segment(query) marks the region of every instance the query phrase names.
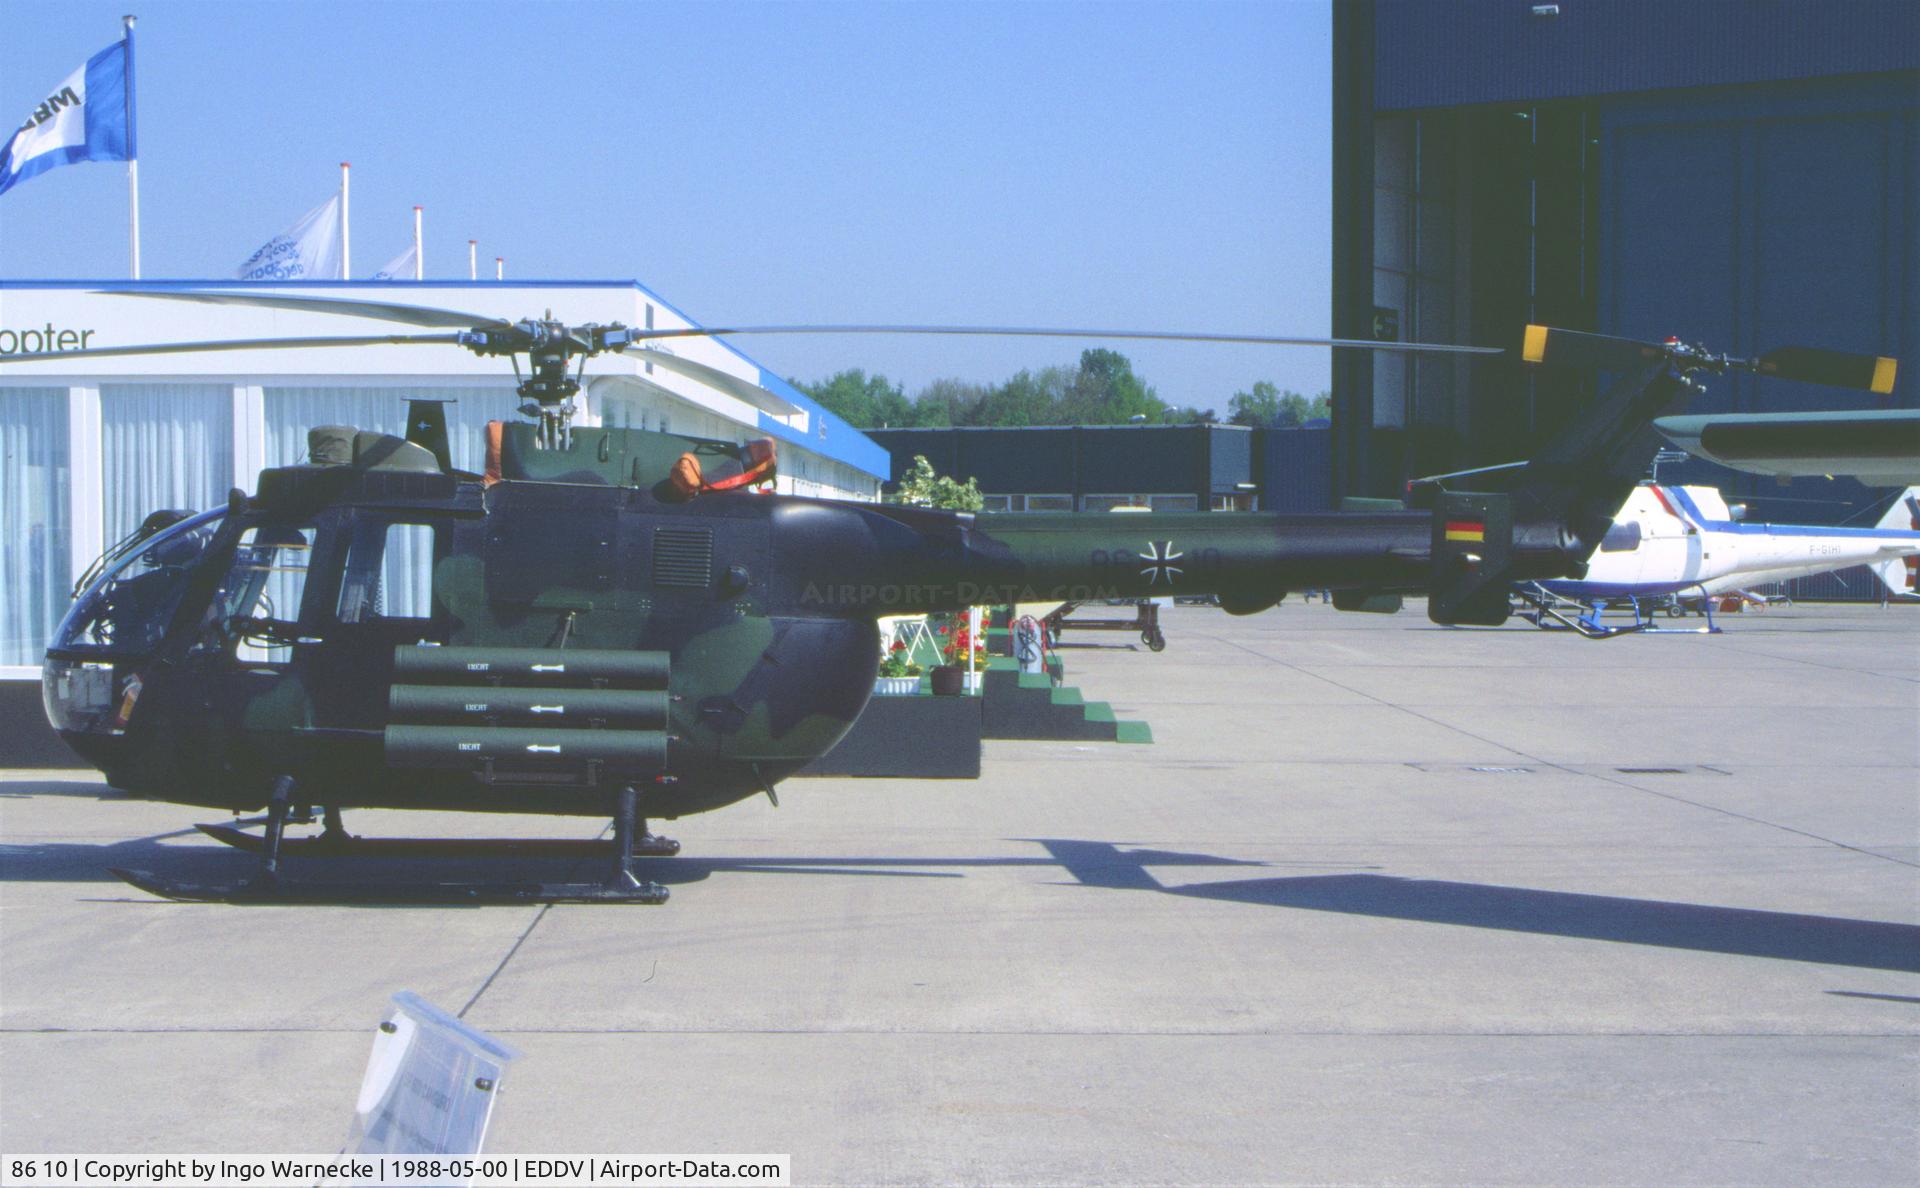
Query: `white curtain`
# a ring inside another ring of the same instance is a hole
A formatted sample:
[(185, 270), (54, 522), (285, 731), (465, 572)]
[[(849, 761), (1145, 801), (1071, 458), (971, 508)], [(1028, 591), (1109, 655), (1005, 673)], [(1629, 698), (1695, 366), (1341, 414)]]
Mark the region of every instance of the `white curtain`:
[(0, 665), (39, 665), (50, 634), (68, 605), (70, 518), (69, 504), (68, 395), (66, 388), (0, 388)]
[[(516, 420), (517, 399), (510, 385), (412, 390), (388, 387), (280, 386), (264, 388), (267, 460), (269, 466), (298, 464), (307, 460), (307, 430), (324, 425), (348, 425), (363, 430), (406, 435), (408, 397), (417, 396), (452, 401), (446, 405), (451, 460), (456, 468), (478, 473), (484, 466), (484, 426), (490, 420)], [(426, 529), (399, 527), (369, 534), (354, 542), (354, 550), (382, 550), (378, 586), (371, 591), (353, 581), (343, 588), (342, 600), (357, 599), (356, 606), (336, 609), (359, 618), (370, 612), (386, 617), (430, 617), (432, 537)]]
[(138, 527), (150, 513), (164, 508), (207, 509), (224, 504), (233, 485), (232, 386), (223, 384), (120, 384), (101, 386), (104, 540), (110, 545)]

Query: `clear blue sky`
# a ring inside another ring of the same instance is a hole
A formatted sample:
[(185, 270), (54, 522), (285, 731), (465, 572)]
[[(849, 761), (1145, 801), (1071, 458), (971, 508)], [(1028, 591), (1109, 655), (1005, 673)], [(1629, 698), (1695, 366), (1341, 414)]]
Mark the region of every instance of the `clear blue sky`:
[[(0, 0), (0, 109), (10, 130), (65, 75), (120, 36), (120, 14), (135, 11), (144, 275), (150, 278), (218, 278), (336, 188), (339, 161), (353, 162), (353, 272), (364, 277), (407, 246), (413, 204), (426, 207), (427, 276), (466, 277), (466, 240), (478, 239), (485, 276), (503, 254), (510, 279), (638, 279), (699, 321), (987, 323), (1327, 334), (1330, 317), (1330, 4), (1325, 0), (1254, 3), (787, 4), (489, 3), (166, 3)], [(0, 277), (119, 279), (127, 270), (125, 166), (89, 164), (57, 168), (0, 195)], [(740, 344), (773, 371), (810, 380), (856, 365), (918, 387), (943, 375), (984, 382), (1078, 357), (1077, 343), (769, 337)], [(1259, 378), (1311, 394), (1329, 384), (1325, 349), (1116, 344), (1168, 401), (1216, 407)]]

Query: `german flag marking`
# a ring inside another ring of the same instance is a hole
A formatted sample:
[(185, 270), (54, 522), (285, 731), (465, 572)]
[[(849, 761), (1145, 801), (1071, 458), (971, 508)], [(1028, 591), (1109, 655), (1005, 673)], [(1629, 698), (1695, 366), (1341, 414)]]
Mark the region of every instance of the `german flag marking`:
[(1445, 524), (1444, 537), (1445, 541), (1483, 542), (1485, 537), (1484, 522), (1449, 521)]

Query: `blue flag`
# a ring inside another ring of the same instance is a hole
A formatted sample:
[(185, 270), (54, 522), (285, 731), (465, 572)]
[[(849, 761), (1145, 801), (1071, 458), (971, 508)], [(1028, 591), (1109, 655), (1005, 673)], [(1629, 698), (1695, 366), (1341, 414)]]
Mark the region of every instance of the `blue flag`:
[(22, 181), (59, 165), (87, 161), (127, 161), (135, 158), (130, 81), (130, 51), (128, 41), (120, 41), (92, 57), (34, 106), (21, 126), (0, 150), (0, 194)]

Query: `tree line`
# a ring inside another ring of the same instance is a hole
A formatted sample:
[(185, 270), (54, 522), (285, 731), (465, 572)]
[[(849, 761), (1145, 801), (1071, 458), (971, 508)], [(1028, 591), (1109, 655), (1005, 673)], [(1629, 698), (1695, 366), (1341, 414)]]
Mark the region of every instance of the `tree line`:
[[(936, 380), (910, 398), (901, 385), (859, 369), (843, 370), (828, 379), (809, 383), (795, 379), (788, 381), (856, 428), (883, 428), (1126, 424), (1138, 418), (1150, 424), (1208, 424), (1221, 420), (1214, 410), (1175, 406), (1161, 399), (1152, 387), (1135, 374), (1130, 359), (1115, 351), (1095, 348), (1083, 351), (1077, 365), (1021, 371), (1000, 384), (983, 384), (955, 379)], [(1295, 427), (1310, 419), (1329, 416), (1330, 396), (1324, 391), (1310, 398), (1261, 380), (1229, 398), (1227, 423), (1256, 427)]]

